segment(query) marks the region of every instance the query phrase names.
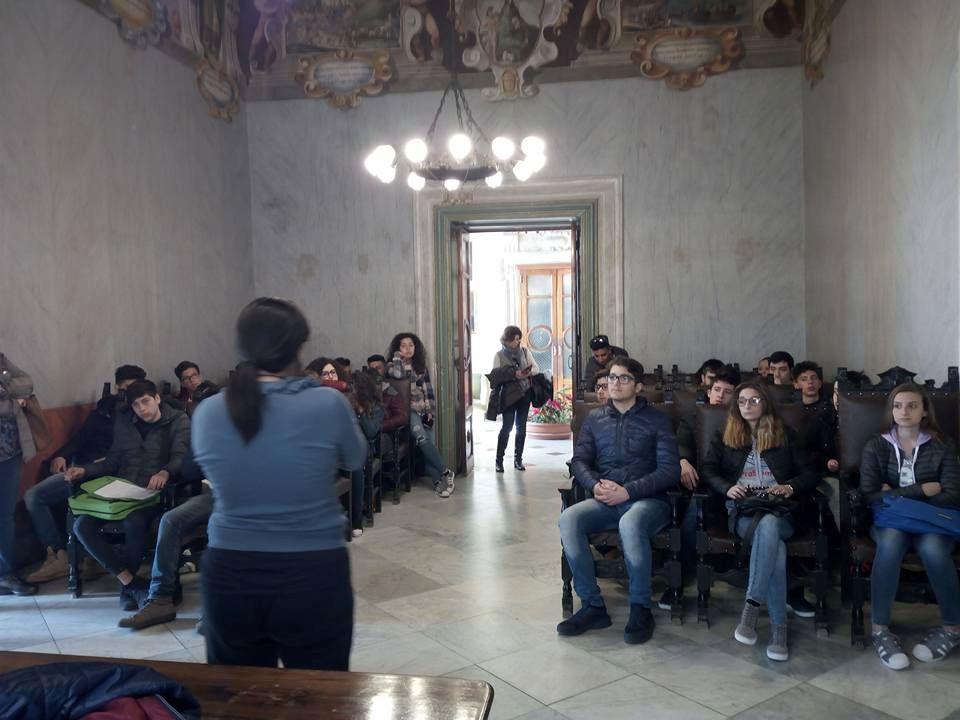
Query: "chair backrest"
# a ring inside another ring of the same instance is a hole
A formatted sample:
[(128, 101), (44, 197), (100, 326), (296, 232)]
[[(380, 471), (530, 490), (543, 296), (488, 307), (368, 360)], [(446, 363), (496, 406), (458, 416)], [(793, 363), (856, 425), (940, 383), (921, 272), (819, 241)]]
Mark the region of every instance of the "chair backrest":
[(768, 384), (766, 388), (773, 398), (782, 406), (796, 402), (795, 390), (792, 385), (780, 385)]
[(590, 403), (586, 402), (574, 401), (573, 416), (571, 424), (573, 447), (577, 446), (576, 445), (580, 429), (591, 411), (600, 407), (599, 403), (594, 402)]
[(950, 391), (935, 390), (929, 391), (938, 423), (943, 434), (951, 439), (955, 447), (960, 449), (960, 393)]
[(864, 446), (870, 438), (886, 429), (884, 420), (886, 397), (886, 391), (855, 391), (850, 393), (844, 392), (839, 393), (838, 412), (838, 431), (837, 440), (841, 473), (858, 473)]
[(793, 404), (786, 404), (779, 407), (779, 413), (785, 425), (796, 433), (798, 440), (799, 447), (805, 449), (809, 447), (810, 443), (810, 431), (813, 426), (817, 415), (805, 409), (802, 403), (795, 403)]
[(648, 403), (664, 403), (664, 393), (662, 390), (650, 389), (645, 389), (639, 394), (646, 399)]
[(715, 436), (723, 431), (729, 411), (728, 406), (710, 405), (703, 404), (696, 407), (695, 414), (695, 425), (694, 429), (697, 449), (697, 468), (702, 472), (704, 458)]

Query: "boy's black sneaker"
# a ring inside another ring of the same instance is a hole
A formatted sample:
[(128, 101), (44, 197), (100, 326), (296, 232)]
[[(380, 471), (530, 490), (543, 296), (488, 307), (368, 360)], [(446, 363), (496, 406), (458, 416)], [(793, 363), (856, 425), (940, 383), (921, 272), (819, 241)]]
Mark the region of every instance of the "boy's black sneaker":
[(579, 611), (557, 625), (557, 633), (562, 636), (577, 636), (589, 630), (609, 627), (612, 623), (604, 605), (599, 606), (583, 605)]
[(655, 623), (653, 615), (649, 607), (643, 605), (631, 603), (629, 620), (624, 630), (624, 641), (629, 644), (641, 644), (647, 642), (652, 636)]
[(789, 592), (786, 607), (788, 611), (801, 618), (813, 618), (816, 614), (816, 607), (805, 599), (804, 594), (802, 589), (798, 589)]

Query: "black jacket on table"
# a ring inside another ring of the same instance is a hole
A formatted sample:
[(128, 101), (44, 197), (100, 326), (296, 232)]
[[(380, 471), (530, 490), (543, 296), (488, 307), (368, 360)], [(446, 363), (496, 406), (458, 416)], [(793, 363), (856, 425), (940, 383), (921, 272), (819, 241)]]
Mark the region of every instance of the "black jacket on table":
[[(914, 466), (915, 485), (899, 487), (899, 462), (892, 441), (881, 435), (869, 440), (863, 450), (860, 471), (860, 491), (870, 503), (880, 502), (884, 494), (907, 497), (913, 499), (928, 502), (936, 506), (960, 508), (960, 465), (956, 452), (951, 443), (930, 438), (919, 445)], [(921, 484), (938, 481), (942, 488), (939, 494), (928, 497), (923, 494)], [(885, 492), (881, 489), (883, 484), (889, 484), (893, 489)]]
[(54, 453), (52, 457), (61, 457), (78, 465), (84, 465), (106, 456), (112, 444), (117, 398), (116, 394), (100, 399), (87, 417), (79, 430), (60, 448)]
[(132, 409), (126, 408), (119, 412), (114, 427), (113, 441), (105, 460), (83, 466), (86, 480), (106, 475), (119, 477), (145, 487), (152, 476), (165, 469), (172, 479), (178, 477), (184, 459), (190, 448), (190, 421), (186, 414), (164, 403), (161, 407), (161, 418), (154, 423), (146, 424), (146, 435), (142, 437), (135, 423), (137, 418)]
[[(807, 456), (799, 450), (796, 435), (791, 429), (786, 428), (787, 440), (784, 445), (767, 449), (761, 453), (761, 457), (774, 476), (777, 483), (792, 486), (796, 494), (809, 493), (815, 489), (821, 478), (809, 465)], [(725, 496), (730, 487), (738, 482), (750, 452), (751, 448), (731, 448), (723, 443), (722, 431), (714, 437), (704, 459), (702, 476), (705, 483), (716, 494)]]
[(592, 495), (593, 486), (602, 478), (616, 482), (627, 490), (631, 501), (655, 496), (666, 500), (666, 492), (679, 484), (679, 463), (676, 439), (670, 417), (648, 406), (644, 398), (638, 397), (635, 404), (623, 415), (610, 403), (591, 412), (581, 428), (571, 465), (576, 480)]

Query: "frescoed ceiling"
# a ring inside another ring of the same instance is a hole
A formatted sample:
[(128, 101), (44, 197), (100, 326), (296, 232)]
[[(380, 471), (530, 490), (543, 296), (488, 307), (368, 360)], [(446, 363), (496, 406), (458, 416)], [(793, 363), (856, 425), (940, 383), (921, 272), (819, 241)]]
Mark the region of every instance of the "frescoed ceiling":
[(829, 26), (844, 0), (81, 0), (116, 22), (122, 38), (143, 47), (153, 45), (177, 59), (197, 67), (199, 89), (217, 115), (227, 120), (240, 102), (321, 96), (340, 108), (356, 107), (362, 96), (443, 88), (455, 70), (463, 86), (483, 88), (487, 100), (521, 99), (535, 94), (540, 83), (637, 76), (665, 82), (682, 91), (700, 86), (711, 75), (732, 70), (805, 64), (811, 83), (819, 79), (829, 48)]

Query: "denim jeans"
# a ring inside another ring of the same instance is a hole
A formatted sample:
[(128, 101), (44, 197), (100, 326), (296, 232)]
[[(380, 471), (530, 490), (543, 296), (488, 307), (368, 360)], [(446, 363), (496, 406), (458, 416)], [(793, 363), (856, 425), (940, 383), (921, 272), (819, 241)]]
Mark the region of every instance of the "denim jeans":
[(618, 527), (629, 578), (629, 602), (650, 607), (652, 562), (651, 539), (670, 522), (670, 505), (665, 501), (653, 498), (625, 502), (615, 506), (608, 506), (591, 498), (570, 506), (561, 513), (559, 523), (563, 551), (572, 572), (574, 589), (584, 605), (602, 606), (603, 602), (595, 574), (593, 557), (588, 542), (588, 534)]
[(124, 540), (122, 544), (109, 543), (100, 531), (107, 521), (87, 515), (78, 516), (74, 524), (74, 535), (84, 546), (90, 555), (102, 566), (115, 576), (126, 570), (135, 575), (146, 550), (148, 529), (156, 511), (154, 507), (133, 511), (123, 521), (115, 521), (122, 525)]
[(511, 429), (515, 426), (516, 430), (514, 444), (516, 460), (522, 458), (525, 441), (527, 421), (532, 398), (532, 394), (528, 391), (521, 399), (509, 407), (502, 410), (501, 416), (502, 422), (498, 437), (497, 454), (497, 459), (501, 461), (508, 442)]
[[(746, 597), (759, 603), (766, 602), (771, 623), (784, 625), (787, 621), (786, 605), (787, 595), (787, 577), (786, 573), (787, 551), (784, 541), (793, 535), (793, 527), (789, 521), (767, 513), (757, 525), (753, 538), (750, 554), (749, 578)], [(750, 517), (739, 517), (736, 522), (736, 534), (742, 538), (754, 519)]]
[(13, 574), (15, 567), (15, 533), (14, 522), (22, 462), (22, 456), (18, 454), (11, 458), (0, 462), (0, 578)]
[(424, 458), (425, 468), (435, 486), (439, 483), (444, 470), (443, 460), (435, 444), (433, 428), (425, 427), (418, 412), (410, 412), (410, 431), (417, 448)]
[(889, 626), (892, 607), (899, 583), (901, 564), (905, 553), (913, 546), (922, 561), (940, 608), (943, 625), (960, 625), (960, 581), (951, 556), (956, 542), (950, 536), (934, 533), (915, 535), (891, 528), (880, 528), (875, 526), (870, 530), (877, 546), (871, 574), (871, 608), (872, 622), (877, 625)]
[(63, 550), (66, 546), (66, 538), (54, 516), (52, 508), (66, 503), (70, 496), (72, 487), (64, 478), (63, 473), (56, 473), (48, 477), (28, 490), (24, 496), (24, 501), (32, 522), (35, 531), (42, 545), (57, 550)]
[(205, 485), (203, 492), (190, 498), (161, 516), (151, 576), (149, 598), (164, 597), (169, 598), (174, 595), (182, 538), (207, 523), (213, 508), (213, 495)]

